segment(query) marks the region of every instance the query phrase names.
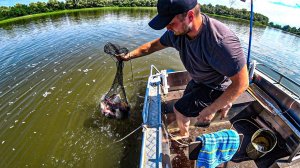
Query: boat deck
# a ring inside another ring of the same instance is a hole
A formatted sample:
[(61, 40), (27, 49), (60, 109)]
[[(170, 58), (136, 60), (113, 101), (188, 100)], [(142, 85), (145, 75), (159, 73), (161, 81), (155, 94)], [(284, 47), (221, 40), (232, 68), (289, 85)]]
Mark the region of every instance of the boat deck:
[[(263, 167), (270, 167), (273, 162), (279, 158), (286, 156), (288, 153), (283, 149), (278, 146), (272, 152), (267, 154), (261, 158), (255, 161), (250, 159), (247, 155), (246, 151), (246, 147), (250, 142), (252, 134), (258, 129), (247, 123), (241, 124), (237, 123), (234, 129), (238, 131), (238, 133), (243, 135), (243, 139), (241, 143), (241, 146), (238, 152), (234, 155), (233, 159), (220, 167), (250, 168)], [(170, 160), (173, 168), (194, 168), (195, 163), (196, 162), (188, 159), (188, 148), (176, 142), (171, 140), (171, 144), (170, 148), (171, 154)], [(230, 122), (220, 122), (218, 123), (212, 123), (209, 128), (204, 128), (190, 127), (191, 140), (195, 140), (196, 136), (207, 133), (215, 132), (221, 129), (228, 129), (232, 126)], [(172, 132), (172, 130), (169, 131)], [(182, 142), (185, 143), (187, 142)]]
[[(193, 123), (195, 123), (196, 119), (191, 119), (190, 134), (190, 141), (195, 141), (196, 137), (203, 134), (215, 132), (224, 129), (234, 129), (243, 137), (241, 141), (241, 145), (239, 150), (230, 161), (225, 164), (221, 165), (221, 167), (251, 168), (260, 167), (269, 167), (278, 159), (288, 155), (286, 151), (283, 143), (281, 143), (281, 139), (278, 140), (278, 145), (274, 148), (272, 152), (268, 153), (261, 158), (256, 160), (252, 160), (247, 156), (246, 149), (247, 145), (251, 142), (251, 137), (256, 130), (258, 130), (257, 126), (256, 126), (249, 122), (256, 123), (250, 116), (255, 116), (255, 113), (251, 114), (249, 111), (241, 112), (250, 104), (255, 100), (246, 92), (234, 103), (233, 107), (229, 113), (227, 118), (220, 121), (218, 115), (208, 128), (202, 128), (193, 126)], [(170, 150), (170, 156), (169, 161), (173, 168), (191, 168), (195, 167), (195, 161), (189, 160), (188, 155), (188, 147), (185, 146), (175, 141), (170, 140), (169, 146)], [(163, 106), (162, 108), (164, 113), (164, 122), (166, 123), (168, 132), (173, 133), (178, 131), (177, 125), (175, 121), (175, 116), (172, 110), (173, 105), (176, 100), (182, 96), (183, 90), (178, 90), (176, 91), (172, 91), (163, 97)], [(245, 118), (250, 122), (243, 120), (236, 122), (232, 128), (232, 122)], [(181, 142), (186, 144), (189, 142)]]

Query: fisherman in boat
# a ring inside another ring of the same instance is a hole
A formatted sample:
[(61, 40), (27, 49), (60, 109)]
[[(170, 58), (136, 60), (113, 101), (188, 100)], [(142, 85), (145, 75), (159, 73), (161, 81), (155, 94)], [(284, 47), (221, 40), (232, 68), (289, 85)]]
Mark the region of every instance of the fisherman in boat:
[(176, 116), (176, 120), (180, 131), (178, 138), (182, 138), (189, 137), (189, 133), (190, 117), (197, 117), (198, 122), (198, 126), (207, 126), (212, 120), (217, 112), (221, 114), (221, 118), (224, 118), (231, 107), (233, 102), (247, 89), (249, 81), (245, 57), (238, 37), (226, 26), (222, 23), (200, 12), (200, 4), (195, 0), (158, 0), (157, 7), (158, 15), (153, 18), (149, 23), (150, 27), (156, 30), (167, 29), (161, 37), (142, 45), (125, 55), (119, 55), (118, 59), (126, 61), (150, 54), (154, 52), (168, 47), (172, 47), (179, 51), (179, 54), (184, 66), (192, 78), (185, 89), (183, 97), (176, 102), (173, 108)]

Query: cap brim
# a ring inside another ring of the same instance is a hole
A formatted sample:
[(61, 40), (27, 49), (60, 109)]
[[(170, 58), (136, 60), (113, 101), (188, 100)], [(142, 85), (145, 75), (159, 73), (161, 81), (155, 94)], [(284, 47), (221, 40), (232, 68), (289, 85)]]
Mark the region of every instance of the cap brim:
[(154, 17), (148, 24), (150, 27), (156, 30), (160, 30), (166, 27), (172, 20), (175, 16), (164, 16), (158, 15)]

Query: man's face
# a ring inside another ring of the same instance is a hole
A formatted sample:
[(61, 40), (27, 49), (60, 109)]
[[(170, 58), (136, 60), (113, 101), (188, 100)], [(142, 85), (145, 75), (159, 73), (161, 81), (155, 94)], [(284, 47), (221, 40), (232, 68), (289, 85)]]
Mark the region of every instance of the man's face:
[(191, 31), (190, 27), (191, 27), (188, 20), (186, 16), (185, 17), (179, 16), (181, 15), (176, 15), (168, 25), (166, 26), (167, 30), (170, 30), (174, 32), (174, 35), (184, 35)]

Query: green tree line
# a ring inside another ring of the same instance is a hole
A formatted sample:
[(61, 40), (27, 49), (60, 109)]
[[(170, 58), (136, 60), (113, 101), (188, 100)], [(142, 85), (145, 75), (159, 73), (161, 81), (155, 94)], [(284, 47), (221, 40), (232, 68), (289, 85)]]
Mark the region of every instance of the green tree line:
[[(205, 4), (201, 6), (201, 11), (205, 13), (215, 14), (220, 15), (249, 20), (250, 16), (250, 12), (245, 9), (239, 9), (229, 8), (225, 6), (221, 5), (212, 6), (211, 4), (205, 5)], [(298, 35), (300, 35), (300, 28), (292, 27), (288, 25), (283, 26), (276, 24), (272, 23), (274, 22), (269, 22), (269, 18), (263, 15), (258, 13), (254, 13), (254, 22), (257, 22), (263, 25), (269, 26), (275, 28)]]
[(41, 2), (31, 3), (28, 5), (20, 4), (16, 4), (16, 5), (11, 7), (7, 7), (1, 6), (0, 9), (0, 21), (3, 20), (16, 17), (34, 14), (43, 13), (61, 10), (72, 9), (90, 8), (97, 7), (111, 7), (115, 6), (122, 7), (155, 7), (157, 2), (157, 0), (67, 0), (64, 2), (56, 0), (50, 0), (46, 3), (47, 2)]
[(271, 22), (267, 25), (274, 28), (280, 29), (287, 32), (291, 32), (289, 33), (300, 35), (300, 26), (298, 29), (295, 27), (291, 27), (290, 25), (280, 26), (282, 25), (275, 24), (272, 22)]
[[(250, 16), (250, 12), (245, 9), (239, 9), (229, 8), (225, 6), (221, 5), (218, 5), (214, 6), (210, 4), (206, 5), (207, 4), (203, 4), (202, 6), (201, 4), (201, 11), (205, 13), (215, 14), (225, 16), (249, 20)], [(269, 18), (263, 15), (258, 13), (254, 13), (254, 22), (257, 22), (263, 25), (268, 25), (269, 19)]]
[[(155, 7), (158, 0), (67, 0), (63, 2), (56, 0), (50, 0), (47, 2), (41, 2), (31, 3), (28, 5), (21, 4), (17, 4), (11, 7), (7, 7), (1, 6), (0, 9), (0, 21), (3, 20), (16, 17), (34, 14), (43, 13), (62, 10), (71, 9), (91, 8), (98, 7), (111, 7), (115, 6), (120, 7)], [(205, 13), (213, 14), (231, 17), (249, 20), (250, 16), (250, 12), (245, 9), (239, 9), (229, 8), (222, 5), (218, 5), (214, 6), (210, 4), (202, 4), (201, 7), (201, 11)], [(259, 13), (254, 13), (254, 22), (264, 25), (272, 27), (295, 34), (300, 35), (300, 28), (292, 27), (288, 25), (282, 27), (272, 22), (269, 23), (269, 18)]]

